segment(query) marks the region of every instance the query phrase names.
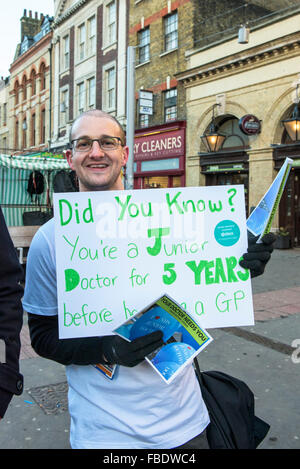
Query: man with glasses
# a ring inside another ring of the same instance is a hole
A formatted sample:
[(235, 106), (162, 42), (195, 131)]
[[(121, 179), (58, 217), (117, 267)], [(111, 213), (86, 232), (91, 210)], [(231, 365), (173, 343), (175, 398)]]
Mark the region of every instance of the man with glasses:
[[(32, 344), (36, 352), (44, 357), (67, 365), (66, 371), (69, 385), (69, 410), (71, 417), (71, 430), (70, 439), (72, 448), (103, 448), (154, 449), (173, 448), (185, 444), (185, 448), (208, 448), (204, 430), (209, 423), (209, 418), (192, 365), (167, 386), (143, 358), (162, 344), (162, 333), (157, 331), (129, 342), (115, 335), (59, 340), (58, 334), (54, 226), (53, 218), (40, 228), (32, 242), (27, 261), (26, 287), (23, 305), (27, 312)], [(66, 154), (69, 165), (77, 174), (80, 191), (123, 190), (121, 171), (128, 159), (128, 148), (125, 144), (125, 135), (120, 125), (113, 117), (94, 109), (83, 114), (74, 121), (70, 135), (71, 148)], [(99, 373), (92, 364), (118, 365), (117, 370), (112, 381)], [(254, 267), (262, 272), (269, 255), (262, 260), (254, 253)], [(269, 248), (262, 244), (264, 254)], [(251, 268), (251, 260), (245, 267)]]

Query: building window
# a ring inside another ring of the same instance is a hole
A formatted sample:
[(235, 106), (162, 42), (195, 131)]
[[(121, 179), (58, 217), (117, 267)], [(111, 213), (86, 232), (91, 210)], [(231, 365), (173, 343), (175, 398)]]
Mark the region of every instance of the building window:
[(17, 80), (14, 87), (15, 99), (15, 104), (16, 106), (19, 102), (19, 83)]
[(173, 121), (177, 119), (177, 90), (176, 88), (168, 90), (164, 94), (164, 118), (165, 122), (169, 122)]
[(96, 50), (96, 19), (94, 15), (93, 17), (88, 20), (88, 34), (89, 40), (89, 54), (94, 54)]
[(164, 50), (167, 51), (177, 48), (178, 44), (178, 16), (177, 12), (174, 13), (169, 15), (164, 18)]
[(67, 89), (63, 90), (62, 90), (60, 94), (60, 126), (64, 126), (66, 124), (67, 120), (67, 112), (69, 105), (68, 107), (69, 94)]
[(95, 106), (96, 99), (95, 98), (95, 77), (93, 77), (88, 80), (88, 104), (89, 108), (94, 108)]
[(106, 71), (107, 75), (107, 93), (108, 99), (107, 101), (108, 109), (114, 109), (115, 107), (115, 69), (114, 67)]
[(24, 150), (27, 146), (27, 125), (26, 118), (23, 119), (22, 128), (22, 139), (23, 141), (22, 144)]
[(84, 111), (85, 105), (85, 91), (84, 82), (80, 83), (79, 83), (77, 87), (78, 93), (78, 109), (79, 113), (82, 113)]
[(6, 125), (7, 117), (7, 103), (4, 103), (3, 106), (3, 123), (4, 127)]
[(46, 86), (45, 71), (45, 65), (43, 62), (40, 67), (40, 91), (45, 90)]
[(144, 29), (138, 33), (139, 62), (140, 64), (146, 62), (150, 60), (150, 29), (149, 27)]
[(41, 137), (40, 139), (41, 143), (46, 143), (46, 136), (45, 115), (45, 110), (44, 108), (41, 112)]
[(16, 120), (15, 125), (15, 150), (18, 150), (19, 148), (19, 124), (18, 120)]
[(22, 82), (23, 96), (23, 100), (24, 102), (27, 98), (27, 94), (26, 85), (27, 83), (26, 76), (24, 76)]
[(36, 142), (36, 118), (35, 114), (32, 114), (31, 121), (31, 146), (35, 146)]
[(69, 45), (69, 37), (68, 35), (63, 38), (63, 67), (64, 69), (68, 69), (69, 67), (69, 52), (70, 54)]
[(110, 44), (116, 41), (116, 3), (117, 2), (113, 1), (108, 4), (106, 8), (107, 16), (107, 27), (108, 43)]
[(149, 126), (149, 115), (141, 114), (139, 116), (139, 122), (140, 128), (145, 128)]
[(85, 24), (81, 24), (83, 25), (79, 26), (79, 60), (83, 60), (85, 56), (85, 49), (86, 31)]
[(30, 77), (31, 81), (31, 96), (34, 96), (36, 93), (36, 75), (35, 70), (32, 70)]

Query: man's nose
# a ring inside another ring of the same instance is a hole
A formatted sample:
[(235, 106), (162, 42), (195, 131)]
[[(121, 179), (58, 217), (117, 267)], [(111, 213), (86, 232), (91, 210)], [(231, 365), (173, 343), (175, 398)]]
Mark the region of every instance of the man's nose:
[(101, 147), (100, 146), (99, 141), (95, 140), (92, 142), (92, 146), (90, 152), (90, 156), (94, 157), (101, 156), (105, 153)]

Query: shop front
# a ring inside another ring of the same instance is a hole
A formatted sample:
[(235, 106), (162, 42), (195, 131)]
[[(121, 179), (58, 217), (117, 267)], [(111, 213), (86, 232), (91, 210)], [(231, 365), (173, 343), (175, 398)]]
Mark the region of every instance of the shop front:
[(283, 194), (279, 209), (279, 227), (289, 234), (291, 247), (295, 247), (300, 246), (300, 144), (283, 144), (274, 148), (273, 155), (276, 170), (279, 171), (286, 157), (293, 159), (294, 162)]
[(139, 189), (181, 187), (185, 187), (185, 141), (186, 121), (179, 121), (168, 124), (135, 131), (134, 148), (134, 188)]
[(248, 191), (249, 187), (248, 164), (248, 156), (246, 152), (242, 151), (236, 153), (224, 152), (226, 153), (219, 152), (218, 155), (213, 156), (210, 154), (201, 154), (200, 159), (201, 170), (202, 174), (205, 174), (205, 186), (226, 185), (244, 185), (245, 199), (246, 213), (248, 213)]

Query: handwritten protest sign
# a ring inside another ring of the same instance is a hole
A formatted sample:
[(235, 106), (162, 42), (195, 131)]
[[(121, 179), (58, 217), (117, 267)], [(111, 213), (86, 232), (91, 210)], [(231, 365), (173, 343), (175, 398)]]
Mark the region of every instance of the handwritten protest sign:
[(54, 204), (59, 320), (60, 338), (92, 336), (109, 334), (130, 317), (162, 294), (167, 293), (181, 305), (206, 328), (248, 325), (253, 324), (253, 311), (250, 272), (239, 266), (239, 259), (247, 249), (247, 239), (244, 194), (244, 186), (227, 186), (74, 193), (54, 193)]

